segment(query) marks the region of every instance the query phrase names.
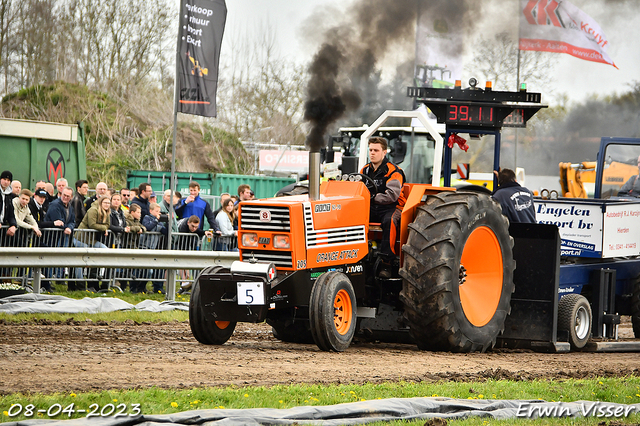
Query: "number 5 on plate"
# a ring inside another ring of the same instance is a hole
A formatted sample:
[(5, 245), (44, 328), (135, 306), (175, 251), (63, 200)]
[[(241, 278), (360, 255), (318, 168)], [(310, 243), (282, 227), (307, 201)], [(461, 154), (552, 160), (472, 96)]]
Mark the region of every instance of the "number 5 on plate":
[(238, 305), (265, 305), (264, 282), (238, 282), (237, 285)]

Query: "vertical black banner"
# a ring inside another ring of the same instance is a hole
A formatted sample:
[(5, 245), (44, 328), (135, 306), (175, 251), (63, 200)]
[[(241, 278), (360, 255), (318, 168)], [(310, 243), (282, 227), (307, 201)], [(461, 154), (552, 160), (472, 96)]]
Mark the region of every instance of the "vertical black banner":
[(179, 47), (180, 59), (177, 64), (178, 104), (177, 111), (183, 113), (211, 117), (216, 117), (216, 98), (220, 52), (227, 12), (225, 0), (181, 0), (180, 13), (180, 43)]

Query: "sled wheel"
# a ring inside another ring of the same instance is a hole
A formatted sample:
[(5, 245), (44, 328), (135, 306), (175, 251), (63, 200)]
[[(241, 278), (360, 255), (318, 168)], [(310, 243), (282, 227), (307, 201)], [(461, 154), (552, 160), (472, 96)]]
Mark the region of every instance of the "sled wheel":
[(403, 289), (399, 295), (405, 307), (404, 317), (410, 328), (410, 332), (420, 349), (461, 352), (484, 351), (494, 346), (497, 336), (504, 328), (505, 319), (510, 311), (510, 301), (514, 288), (513, 279), (514, 261), (512, 255), (513, 240), (508, 234), (508, 220), (502, 214), (500, 206), (487, 194), (479, 192), (444, 192), (428, 197), (426, 203), (418, 207), (415, 221), (409, 225), (408, 242), (403, 246), (404, 260), (400, 273), (403, 279)]
[(272, 331), (275, 338), (284, 342), (293, 343), (301, 343), (310, 344), (314, 343), (314, 340), (310, 330), (309, 321), (305, 320), (281, 319), (276, 320), (267, 320), (267, 323), (272, 326)]
[(561, 298), (558, 305), (558, 331), (567, 331), (569, 334), (569, 342), (573, 350), (582, 349), (587, 343), (591, 335), (592, 317), (592, 312), (588, 301), (584, 296), (577, 294), (568, 294)]
[(310, 326), (313, 339), (321, 350), (341, 352), (348, 348), (356, 331), (356, 299), (352, 284), (345, 274), (335, 271), (323, 273), (316, 281), (312, 289), (310, 300)]
[(631, 317), (633, 330), (635, 338), (640, 338), (640, 275), (634, 279), (633, 286), (631, 304)]
[(236, 323), (227, 321), (216, 321), (206, 316), (202, 308), (202, 303), (200, 292), (200, 278), (204, 275), (212, 274), (223, 267), (218, 266), (203, 269), (193, 283), (189, 306), (189, 320), (191, 331), (198, 342), (209, 345), (221, 345), (228, 341), (235, 329)]

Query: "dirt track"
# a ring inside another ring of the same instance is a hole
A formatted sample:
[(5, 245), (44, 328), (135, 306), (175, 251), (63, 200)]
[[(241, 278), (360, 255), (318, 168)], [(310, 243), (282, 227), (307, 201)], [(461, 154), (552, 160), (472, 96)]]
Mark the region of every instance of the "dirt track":
[(274, 339), (267, 325), (239, 324), (229, 343), (219, 347), (201, 345), (192, 337), (188, 323), (131, 324), (0, 324), (0, 395), (15, 392), (39, 392), (46, 393), (146, 387), (181, 388), (226, 385), (267, 385), (297, 383), (356, 383), (406, 380), (410, 381), (461, 380), (490, 378), (521, 379), (635, 375), (640, 374), (640, 356), (636, 353), (599, 353), (544, 354), (527, 351), (499, 350), (484, 354), (459, 354), (422, 352), (412, 345), (378, 343), (356, 343), (343, 353), (326, 353), (311, 345), (286, 344)]

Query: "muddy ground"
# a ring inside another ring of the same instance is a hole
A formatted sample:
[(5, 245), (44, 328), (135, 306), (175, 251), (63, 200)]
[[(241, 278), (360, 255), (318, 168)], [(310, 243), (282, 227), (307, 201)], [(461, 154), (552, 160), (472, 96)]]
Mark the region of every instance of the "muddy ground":
[[(640, 357), (638, 353), (588, 353), (548, 354), (522, 350), (494, 350), (488, 353), (461, 354), (422, 352), (412, 345), (368, 342), (356, 342), (344, 353), (321, 352), (315, 345), (289, 344), (273, 339), (270, 327), (264, 324), (239, 324), (232, 338), (224, 346), (204, 346), (195, 341), (187, 323), (137, 324), (133, 322), (109, 324), (79, 323), (45, 324), (0, 324), (0, 394), (19, 392), (40, 392), (44, 393), (151, 387), (176, 388), (229, 385), (245, 386), (302, 383), (352, 383), (396, 381), (417, 381), (494, 379), (575, 378), (640, 374)], [(631, 331), (626, 323), (620, 331), (623, 336)]]

